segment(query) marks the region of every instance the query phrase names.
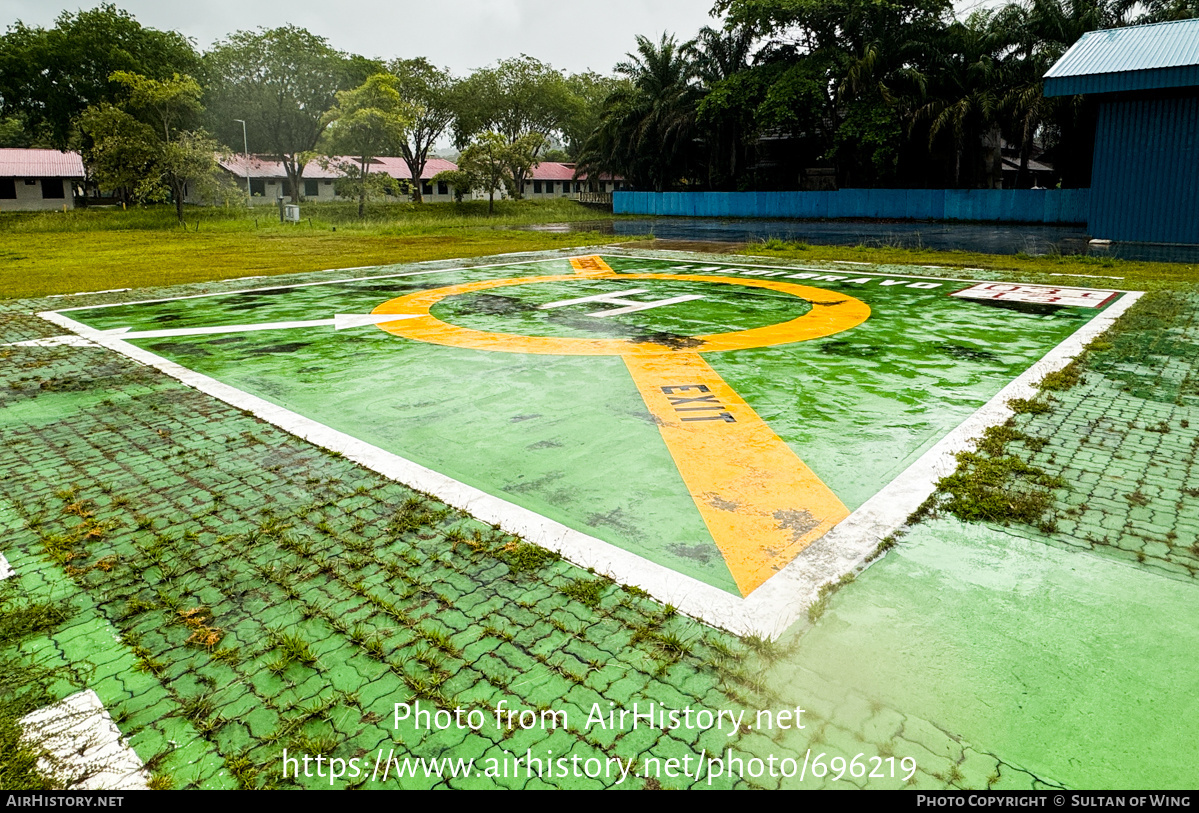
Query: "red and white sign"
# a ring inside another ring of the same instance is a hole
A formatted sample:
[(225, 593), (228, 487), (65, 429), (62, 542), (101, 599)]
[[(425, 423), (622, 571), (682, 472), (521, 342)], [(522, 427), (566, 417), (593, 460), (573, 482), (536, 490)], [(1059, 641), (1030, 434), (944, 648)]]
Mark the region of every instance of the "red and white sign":
[(981, 283), (951, 294), (951, 296), (973, 299), (1007, 301), (1077, 307), (1099, 308), (1119, 293), (1115, 291), (1067, 287), (1061, 287), (1004, 283)]

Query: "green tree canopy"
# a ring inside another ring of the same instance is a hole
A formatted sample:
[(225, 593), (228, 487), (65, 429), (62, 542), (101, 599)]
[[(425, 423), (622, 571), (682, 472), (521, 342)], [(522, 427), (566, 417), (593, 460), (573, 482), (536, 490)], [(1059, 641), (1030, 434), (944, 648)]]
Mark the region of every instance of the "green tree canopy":
[(176, 75), (167, 80), (158, 80), (128, 72), (115, 72), (110, 79), (126, 92), (117, 104), (105, 103), (87, 108), (80, 118), (81, 128), (88, 137), (89, 145), (82, 153), (92, 177), (103, 187), (128, 189), (135, 200), (149, 203), (173, 198), (179, 220), (183, 222), (183, 202), (190, 190), (203, 197), (220, 187), (216, 156), (219, 146), (205, 131), (192, 128), (202, 111), (199, 85), (192, 77)]
[(391, 72), (397, 79), (397, 87), (402, 99), (412, 107), (413, 121), (401, 144), (401, 152), (413, 178), (415, 199), (419, 203), (423, 199), (420, 182), (433, 144), (445, 133), (455, 118), (456, 82), (447, 69), (438, 69), (423, 58), (393, 61), (389, 66)]
[(586, 141), (599, 125), (605, 101), (619, 86), (620, 82), (616, 77), (605, 76), (592, 72), (587, 72), (566, 77), (567, 88), (572, 97), (570, 111), (560, 127), (562, 139), (566, 147), (564, 160), (578, 158)]
[[(463, 193), (478, 189), (487, 189), (489, 196), (488, 216), (493, 213), (495, 194), (502, 184), (511, 184), (512, 147), (504, 135), (496, 132), (485, 132), (480, 134), (459, 154), (457, 172), (439, 173), (434, 179), (454, 184), (457, 192)], [(527, 157), (531, 160), (531, 155), (521, 155), (520, 161)]]
[(227, 145), (243, 145), (243, 130), (238, 120), (245, 121), (245, 136), (251, 152), (271, 155), (284, 164), (293, 202), (298, 202), (307, 154), (315, 149), (325, 127), (324, 115), (336, 104), (338, 92), (360, 86), (368, 76), (380, 70), (378, 63), (346, 55), (332, 48), (325, 39), (294, 25), (254, 32), (241, 31), (218, 43), (202, 59), (207, 88), (205, 97), (210, 125)]
[[(561, 134), (578, 110), (578, 100), (571, 91), (565, 77), (550, 66), (523, 54), (520, 58), (500, 61), (496, 66), (477, 70), (460, 83), (457, 95), (457, 117), (454, 129), (455, 143), (460, 147), (466, 146), (477, 134), (492, 132), (501, 134), (511, 146), (529, 136), (539, 136), (540, 140), (533, 156), (534, 163), (553, 136)], [(527, 176), (527, 172), (512, 177), (513, 195), (520, 197)]]
[(0, 39), (0, 115), (19, 117), (31, 139), (44, 140), (60, 150), (76, 144), (79, 133), (75, 123), (88, 107), (116, 102), (125, 89), (111, 77), (118, 72), (134, 73), (163, 82), (175, 74), (195, 74), (197, 56), (189, 41), (177, 32), (165, 32), (143, 27), (128, 13), (107, 2), (87, 11), (63, 12), (52, 29), (30, 27), (18, 22)]
[(598, 128), (589, 141), (580, 160), (581, 166), (594, 174), (604, 172), (625, 175), (641, 188), (665, 192), (695, 174), (696, 113), (701, 94), (692, 55), (692, 43), (680, 44), (671, 36), (664, 35), (657, 44), (642, 36), (637, 37), (638, 49), (616, 67), (616, 73), (626, 80), (606, 100)]
[(714, 189), (735, 189), (749, 162), (753, 141), (758, 134), (754, 112), (762, 96), (761, 74), (751, 71), (751, 60), (757, 36), (752, 28), (728, 28), (721, 30), (704, 27), (691, 47), (691, 58), (704, 90), (704, 97), (698, 104), (697, 119), (705, 136), (707, 159), (707, 184)]
[(336, 105), (325, 115), (324, 152), (330, 156), (352, 156), (354, 163), (345, 167), (345, 182), (359, 198), (359, 218), (365, 214), (365, 199), (382, 188), (392, 188), (391, 177), (371, 172), (371, 163), (377, 156), (394, 154), (401, 151), (401, 147), (416, 118), (416, 110), (400, 95), (398, 78), (391, 74), (379, 73), (371, 76), (357, 89), (338, 92)]

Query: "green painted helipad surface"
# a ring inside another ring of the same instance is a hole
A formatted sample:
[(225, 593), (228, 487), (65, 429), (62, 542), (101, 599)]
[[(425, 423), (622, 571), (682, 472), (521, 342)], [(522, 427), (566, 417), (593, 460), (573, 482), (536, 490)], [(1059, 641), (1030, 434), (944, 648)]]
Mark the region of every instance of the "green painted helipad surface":
[(611, 256), (504, 263), (63, 311), (88, 336), (117, 340), (274, 404), (576, 532), (733, 595), (747, 596), (887, 485), (1018, 376), (1127, 295), (1117, 292), (1007, 285), (881, 274), (849, 265), (846, 272)]

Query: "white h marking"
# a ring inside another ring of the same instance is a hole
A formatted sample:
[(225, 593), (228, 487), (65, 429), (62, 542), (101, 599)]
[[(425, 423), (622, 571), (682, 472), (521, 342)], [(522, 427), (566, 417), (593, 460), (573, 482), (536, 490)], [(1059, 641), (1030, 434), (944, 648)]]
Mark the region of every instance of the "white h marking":
[(634, 289), (621, 292), (615, 292), (554, 302), (541, 305), (539, 309), (549, 309), (587, 303), (602, 303), (625, 306), (612, 309), (587, 314), (592, 317), (601, 318), (630, 313), (705, 298), (701, 295), (684, 295), (645, 302), (640, 302), (623, 298), (631, 295), (647, 293), (648, 289)]

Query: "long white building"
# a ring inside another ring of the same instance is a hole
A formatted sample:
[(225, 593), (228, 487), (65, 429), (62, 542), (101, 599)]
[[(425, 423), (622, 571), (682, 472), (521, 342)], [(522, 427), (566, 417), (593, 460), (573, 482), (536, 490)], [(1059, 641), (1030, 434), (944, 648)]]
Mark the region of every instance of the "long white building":
[[(256, 205), (275, 205), (279, 196), (290, 200), (287, 175), (282, 162), (263, 156), (236, 155), (218, 160), (221, 167), (241, 189), (245, 189), (248, 179), (251, 202)], [(341, 157), (326, 161), (312, 160), (305, 165), (301, 181), (301, 198), (308, 201), (321, 202), (338, 200), (336, 193), (336, 182), (343, 174), (337, 165), (343, 162), (357, 164), (357, 158)], [(424, 199), (428, 202), (453, 201), (453, 189), (445, 183), (436, 183), (431, 179), (440, 172), (457, 169), (453, 163), (439, 158), (429, 158), (420, 181)], [(386, 174), (400, 181), (412, 182), (411, 173), (406, 163), (400, 157), (379, 157), (371, 160), (370, 171)], [(207, 203), (203, 201), (189, 197), (188, 203)]]

